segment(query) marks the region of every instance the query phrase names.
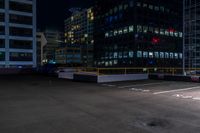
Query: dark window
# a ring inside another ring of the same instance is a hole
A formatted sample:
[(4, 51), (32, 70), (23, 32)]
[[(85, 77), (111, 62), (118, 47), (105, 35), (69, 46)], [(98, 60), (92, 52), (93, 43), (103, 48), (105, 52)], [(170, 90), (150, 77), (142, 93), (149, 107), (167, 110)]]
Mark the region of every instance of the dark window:
[(5, 40), (1, 39), (0, 40), (0, 48), (5, 48)]
[(21, 53), (14, 52), (10, 53), (10, 61), (32, 61), (32, 53)]
[(4, 0), (0, 0), (0, 8), (4, 8), (5, 6), (5, 1)]
[(27, 16), (15, 15), (11, 14), (10, 17), (10, 21), (11, 23), (24, 24), (30, 24), (31, 26), (32, 22), (32, 17)]
[(18, 2), (10, 1), (10, 9), (12, 10), (24, 12), (28, 12), (31, 13), (32, 11), (32, 5)]
[(5, 27), (4, 26), (0, 26), (0, 35), (4, 35), (5, 33)]
[(0, 61), (5, 61), (5, 52), (0, 52)]
[(10, 40), (10, 48), (21, 49), (32, 49), (32, 41), (28, 41), (18, 40)]
[(11, 27), (10, 30), (10, 35), (15, 36), (19, 36), (32, 37), (32, 29), (22, 28)]
[(4, 22), (5, 20), (5, 15), (2, 13), (0, 13), (0, 22)]

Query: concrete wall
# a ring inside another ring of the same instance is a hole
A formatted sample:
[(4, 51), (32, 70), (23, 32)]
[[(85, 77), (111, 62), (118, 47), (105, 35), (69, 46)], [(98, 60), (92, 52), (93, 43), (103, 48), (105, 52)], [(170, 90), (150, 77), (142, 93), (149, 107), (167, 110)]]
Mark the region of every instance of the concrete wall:
[(98, 76), (98, 83), (113, 82), (122, 81), (126, 81), (139, 80), (143, 80), (148, 79), (148, 74), (128, 74), (126, 75), (108, 75)]

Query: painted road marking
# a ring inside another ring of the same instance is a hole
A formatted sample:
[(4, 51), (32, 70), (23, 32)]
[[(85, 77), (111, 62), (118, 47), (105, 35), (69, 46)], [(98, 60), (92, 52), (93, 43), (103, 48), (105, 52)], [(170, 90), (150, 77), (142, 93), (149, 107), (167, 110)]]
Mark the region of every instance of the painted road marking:
[(196, 86), (196, 87), (185, 88), (183, 89), (179, 89), (167, 91), (156, 92), (152, 94), (156, 94), (155, 95), (168, 93), (177, 92), (184, 91), (196, 89), (200, 88), (200, 86)]
[(116, 87), (116, 85), (108, 84), (101, 84), (104, 86), (112, 87)]
[(135, 88), (131, 88), (130, 91), (143, 92), (150, 92), (150, 90), (139, 89)]
[(163, 84), (165, 82), (161, 82), (157, 83), (153, 83), (143, 84), (138, 84), (126, 86), (121, 86), (117, 88), (123, 88), (136, 87), (144, 86), (155, 85)]

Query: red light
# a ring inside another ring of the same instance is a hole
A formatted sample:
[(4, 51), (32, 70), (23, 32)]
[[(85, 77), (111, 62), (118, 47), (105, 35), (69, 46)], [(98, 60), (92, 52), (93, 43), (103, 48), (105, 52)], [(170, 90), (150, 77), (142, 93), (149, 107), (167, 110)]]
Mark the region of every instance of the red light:
[(170, 27), (168, 30), (168, 32), (175, 32), (175, 29)]
[(152, 40), (153, 45), (154, 44), (158, 44), (160, 42), (160, 38), (156, 37), (153, 37)]

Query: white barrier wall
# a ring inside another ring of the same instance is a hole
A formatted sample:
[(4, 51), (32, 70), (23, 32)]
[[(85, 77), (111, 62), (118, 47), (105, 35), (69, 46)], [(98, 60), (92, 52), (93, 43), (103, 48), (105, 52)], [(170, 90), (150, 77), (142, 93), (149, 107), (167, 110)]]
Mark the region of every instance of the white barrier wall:
[(108, 75), (98, 76), (98, 81), (96, 82), (100, 83), (111, 82), (123, 81), (127, 81), (140, 80), (144, 80), (148, 79), (148, 74), (128, 74), (126, 75)]

